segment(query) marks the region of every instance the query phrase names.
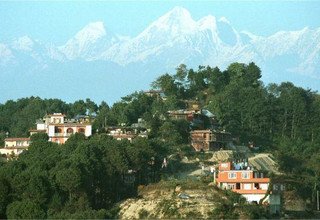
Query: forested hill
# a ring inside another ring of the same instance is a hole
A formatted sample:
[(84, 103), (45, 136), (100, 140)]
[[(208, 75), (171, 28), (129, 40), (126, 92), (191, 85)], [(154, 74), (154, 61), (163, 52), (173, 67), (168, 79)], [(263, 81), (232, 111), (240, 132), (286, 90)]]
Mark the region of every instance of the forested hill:
[[(38, 211), (38, 217), (61, 218), (91, 218), (96, 216), (104, 218), (112, 217), (112, 207), (116, 202), (133, 194), (138, 185), (156, 181), (161, 178), (161, 157), (172, 150), (172, 146), (186, 146), (189, 142), (188, 122), (165, 120), (166, 112), (170, 110), (182, 109), (186, 107), (186, 100), (197, 100), (203, 108), (207, 109), (216, 115), (222, 128), (232, 133), (239, 145), (253, 142), (263, 151), (271, 151), (276, 158), (291, 187), (296, 189), (305, 199), (315, 200), (315, 190), (319, 190), (320, 180), (320, 96), (317, 92), (297, 87), (289, 82), (264, 86), (260, 80), (261, 74), (260, 68), (253, 63), (245, 64), (233, 63), (225, 70), (210, 67), (199, 66), (198, 70), (189, 69), (184, 64), (178, 67), (174, 75), (164, 74), (154, 81), (151, 88), (164, 91), (165, 99), (146, 95), (144, 92), (136, 92), (123, 98), (110, 107), (104, 102), (97, 104), (88, 99), (69, 103), (56, 99), (44, 99), (33, 97), (10, 101), (0, 105), (0, 146), (8, 131), (9, 137), (19, 137), (28, 136), (28, 130), (35, 127), (35, 121), (47, 113), (60, 112), (64, 113), (69, 117), (87, 113), (96, 116), (93, 126), (94, 135), (87, 141), (80, 135), (76, 135), (62, 148), (55, 148), (56, 144), (46, 142), (43, 137), (36, 137), (27, 152), (21, 154), (18, 159), (0, 166), (0, 218), (8, 216), (15, 218), (34, 218), (34, 216), (21, 214), (23, 208)], [(104, 135), (106, 126), (129, 125), (137, 122), (138, 118), (143, 118), (150, 132), (148, 141), (137, 139), (137, 143), (115, 142)], [(125, 186), (125, 174), (128, 169), (137, 170), (137, 182), (129, 186)], [(151, 157), (155, 159), (154, 166), (150, 167), (150, 161), (145, 159)], [(81, 214), (77, 215), (77, 210), (84, 210)], [(102, 172), (104, 177), (99, 177)]]
[(180, 65), (174, 75), (164, 74), (153, 82), (152, 87), (163, 91), (167, 98), (165, 102), (145, 95), (140, 91), (122, 98), (122, 100), (110, 107), (104, 102), (97, 104), (88, 99), (69, 103), (56, 99), (43, 99), (36, 97), (25, 98), (15, 101), (9, 100), (4, 104), (0, 104), (0, 131), (3, 136), (5, 132), (9, 132), (9, 136), (28, 136), (28, 129), (35, 127), (35, 120), (41, 118), (47, 113), (62, 112), (72, 118), (78, 114), (97, 114), (97, 119), (94, 126), (94, 130), (107, 126), (117, 125), (123, 123), (129, 125), (136, 122), (138, 118), (143, 118), (151, 124), (154, 119), (150, 116), (159, 116), (169, 110), (186, 108), (184, 100), (198, 100), (201, 105), (215, 114), (224, 128), (239, 138), (241, 142), (254, 141), (261, 146), (271, 146), (284, 140), (318, 143), (320, 138), (320, 130), (319, 126), (320, 118), (320, 96), (317, 92), (297, 87), (290, 82), (286, 82), (279, 85), (275, 84), (264, 85), (260, 80), (261, 74), (260, 69), (253, 63), (247, 64), (233, 63), (224, 71), (215, 68), (200, 66), (198, 70), (189, 69), (184, 65)]

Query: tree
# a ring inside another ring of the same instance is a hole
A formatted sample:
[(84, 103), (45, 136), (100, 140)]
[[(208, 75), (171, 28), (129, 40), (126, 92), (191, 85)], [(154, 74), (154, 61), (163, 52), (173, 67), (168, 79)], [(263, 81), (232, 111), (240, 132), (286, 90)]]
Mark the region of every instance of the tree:
[(8, 181), (2, 178), (0, 178), (0, 218), (2, 219), (6, 218), (6, 208), (7, 206), (10, 202), (10, 186)]
[(72, 167), (64, 168), (60, 169), (56, 174), (56, 181), (59, 187), (61, 187), (61, 189), (69, 193), (69, 201), (72, 201), (74, 195), (79, 189), (81, 185), (81, 170), (78, 168), (74, 166), (70, 166)]
[(166, 96), (169, 96), (177, 94), (178, 90), (178, 88), (176, 84), (175, 83), (174, 79), (171, 75), (167, 74), (163, 74), (165, 75), (160, 76), (157, 80), (152, 83), (152, 87), (162, 90)]
[(170, 121), (167, 121), (163, 123), (163, 124), (159, 129), (159, 136), (160, 140), (166, 143), (166, 144), (174, 146), (175, 145), (180, 144), (184, 141), (183, 140), (180, 133), (179, 133), (177, 128), (175, 124), (174, 123)]
[(41, 208), (39, 204), (36, 203), (29, 200), (24, 200), (22, 201), (16, 201), (10, 204), (9, 205), (7, 209), (7, 217), (10, 219), (43, 219), (47, 216), (46, 215), (45, 211)]
[(46, 133), (35, 133), (37, 134), (33, 134), (30, 138), (31, 142), (36, 143), (44, 143), (48, 142), (49, 138), (48, 134)]

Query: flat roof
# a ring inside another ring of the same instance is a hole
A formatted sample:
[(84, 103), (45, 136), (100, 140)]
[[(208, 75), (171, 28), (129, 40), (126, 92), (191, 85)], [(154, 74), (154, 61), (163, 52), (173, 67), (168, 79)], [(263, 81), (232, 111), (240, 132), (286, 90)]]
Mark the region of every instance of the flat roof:
[(5, 141), (30, 141), (30, 138), (16, 138), (12, 137), (14, 138), (5, 138)]
[(61, 116), (65, 117), (66, 115), (62, 113), (54, 113), (52, 114), (46, 114), (46, 116), (57, 116), (61, 117)]
[(87, 122), (82, 123), (78, 123), (78, 122), (76, 123), (49, 123), (49, 125), (53, 125), (63, 127), (75, 127), (73, 126), (79, 127), (83, 126), (92, 125), (91, 123), (85, 123)]
[(29, 132), (36, 132), (34, 131), (41, 132), (45, 132), (47, 130), (43, 129), (38, 129), (40, 130), (34, 129), (29, 129)]

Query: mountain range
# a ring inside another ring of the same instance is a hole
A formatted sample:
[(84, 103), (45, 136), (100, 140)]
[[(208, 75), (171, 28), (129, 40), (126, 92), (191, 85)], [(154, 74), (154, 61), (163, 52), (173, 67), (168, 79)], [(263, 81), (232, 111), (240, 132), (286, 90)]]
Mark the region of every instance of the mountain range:
[(133, 37), (119, 35), (108, 30), (104, 23), (99, 21), (90, 23), (62, 45), (55, 45), (49, 42), (42, 42), (25, 35), (10, 42), (0, 43), (0, 79), (3, 83), (0, 87), (1, 96), (0, 101), (33, 95), (44, 97), (56, 97), (68, 101), (89, 97), (96, 101), (104, 100), (111, 103), (132, 91), (147, 89), (151, 81), (161, 74), (168, 72), (173, 73), (175, 68), (182, 62), (191, 68), (195, 68), (199, 65), (217, 66), (223, 69), (233, 62), (255, 62), (262, 70), (264, 83), (287, 81), (291, 81), (298, 85), (320, 91), (320, 28), (312, 29), (306, 27), (301, 30), (293, 31), (280, 31), (270, 36), (259, 36), (247, 31), (237, 31), (225, 17), (217, 18), (211, 15), (204, 17), (199, 20), (194, 20), (187, 9), (180, 7), (175, 7), (152, 23), (138, 35)]

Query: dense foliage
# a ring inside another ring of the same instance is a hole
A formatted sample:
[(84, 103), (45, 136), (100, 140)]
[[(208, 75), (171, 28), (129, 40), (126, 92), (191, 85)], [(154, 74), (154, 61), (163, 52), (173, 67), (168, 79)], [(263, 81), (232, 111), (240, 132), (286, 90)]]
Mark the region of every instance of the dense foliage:
[[(283, 179), (289, 188), (295, 189), (304, 197), (314, 201), (316, 192), (320, 187), (320, 157), (320, 97), (318, 93), (295, 86), (291, 83), (273, 84), (266, 86), (260, 81), (261, 71), (254, 63), (247, 64), (233, 63), (225, 71), (215, 68), (200, 66), (198, 70), (189, 69), (184, 65), (180, 65), (174, 75), (166, 74), (161, 76), (152, 84), (153, 88), (163, 90), (166, 100), (156, 96), (148, 96), (142, 92), (137, 92), (124, 98), (110, 107), (103, 101), (99, 106), (88, 99), (84, 101), (80, 100), (69, 104), (57, 99), (42, 99), (35, 97), (21, 99), (0, 104), (0, 146), (7, 133), (11, 136), (28, 136), (28, 130), (35, 126), (35, 121), (47, 113), (60, 112), (64, 113), (69, 117), (87, 113), (96, 117), (93, 126), (94, 135), (88, 140), (79, 134), (72, 136), (64, 146), (59, 146), (53, 143), (47, 142), (47, 137), (35, 136), (29, 150), (20, 155), (18, 159), (0, 165), (0, 218), (110, 218), (114, 216), (113, 207), (116, 202), (135, 194), (137, 185), (156, 181), (160, 176), (161, 161), (172, 146), (189, 144), (189, 125), (184, 121), (172, 121), (167, 118), (166, 111), (186, 108), (185, 100), (197, 100), (201, 105), (216, 115), (222, 128), (232, 133), (239, 145), (253, 142), (263, 151), (272, 151), (278, 160), (281, 169), (285, 175)], [(124, 141), (114, 141), (104, 134), (106, 127), (120, 125), (125, 127), (137, 122), (138, 118), (143, 118), (149, 131), (149, 140), (137, 139), (132, 143)], [(130, 182), (133, 176), (135, 181)]]
[[(98, 106), (93, 102), (89, 99), (76, 101), (72, 104), (68, 104), (60, 100), (56, 99), (42, 99), (38, 97), (31, 97), (29, 98), (23, 98), (16, 101), (10, 100), (4, 104), (0, 104), (0, 139), (3, 140), (4, 135), (8, 132), (9, 136), (16, 137), (28, 137), (29, 129), (35, 127), (35, 123), (37, 119), (42, 118), (45, 114), (49, 113), (60, 112), (65, 113), (69, 118), (73, 117), (77, 115), (83, 115), (87, 113), (92, 114), (98, 110)], [(101, 106), (105, 106), (105, 102), (101, 102)]]
[(247, 144), (251, 141), (263, 151), (270, 151), (276, 156), (281, 170), (285, 173), (281, 181), (286, 183), (288, 189), (295, 189), (302, 196), (311, 200), (312, 204), (311, 208), (315, 207), (315, 192), (320, 189), (320, 167), (319, 163), (320, 147), (320, 95), (316, 92), (298, 87), (289, 82), (264, 86), (260, 80), (261, 74), (260, 68), (253, 63), (248, 64), (232, 63), (225, 71), (221, 71), (217, 68), (199, 66), (198, 72), (188, 68), (184, 65), (179, 66), (175, 75), (166, 74), (158, 78), (152, 86), (162, 89), (169, 98), (173, 96), (175, 100), (184, 99), (197, 99), (206, 108), (214, 112), (223, 128), (230, 132), (239, 140), (238, 144)]
[(0, 217), (32, 219), (37, 218), (109, 218), (115, 217), (112, 211), (115, 203), (127, 197), (136, 195), (136, 189), (139, 184), (145, 184), (156, 181), (159, 176), (161, 148), (151, 144), (145, 139), (137, 139), (132, 143), (125, 141), (117, 141), (104, 134), (96, 135), (87, 141), (82, 134), (76, 134), (68, 139), (67, 143), (62, 147), (54, 143), (48, 142), (42, 134), (35, 136), (29, 150), (21, 154), (17, 160), (12, 160), (0, 167)]

